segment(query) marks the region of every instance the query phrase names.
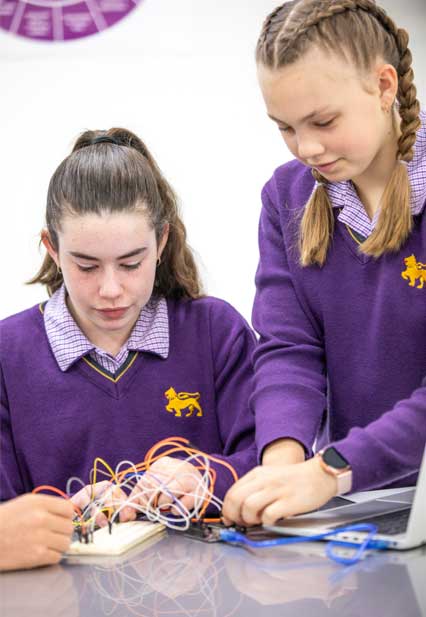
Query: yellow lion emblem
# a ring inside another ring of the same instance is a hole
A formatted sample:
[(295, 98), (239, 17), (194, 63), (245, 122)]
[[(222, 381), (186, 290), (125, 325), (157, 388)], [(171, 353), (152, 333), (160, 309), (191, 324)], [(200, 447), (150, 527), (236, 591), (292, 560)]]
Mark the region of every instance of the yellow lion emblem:
[(191, 393), (183, 392), (177, 393), (171, 386), (164, 394), (168, 401), (166, 408), (167, 412), (175, 412), (175, 417), (181, 417), (182, 415), (181, 411), (185, 409), (189, 409), (188, 413), (185, 414), (186, 417), (192, 416), (195, 408), (197, 411), (196, 416), (201, 416), (204, 414), (198, 401), (200, 397), (200, 392)]
[(404, 262), (407, 268), (401, 273), (402, 278), (406, 280), (409, 279), (409, 286), (414, 286), (417, 279), (420, 279), (418, 284), (415, 288), (422, 289), (426, 280), (426, 264), (421, 263), (417, 261), (414, 253), (408, 257), (404, 258)]

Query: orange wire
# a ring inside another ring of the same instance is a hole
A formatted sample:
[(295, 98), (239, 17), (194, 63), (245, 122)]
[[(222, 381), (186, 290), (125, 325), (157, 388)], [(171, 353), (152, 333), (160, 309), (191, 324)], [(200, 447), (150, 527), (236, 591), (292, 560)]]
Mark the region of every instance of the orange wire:
[[(171, 454), (184, 452), (189, 456), (195, 456), (199, 455), (207, 457), (210, 460), (216, 462), (225, 467), (229, 470), (235, 482), (238, 480), (238, 475), (232, 465), (220, 459), (189, 446), (189, 440), (180, 436), (175, 436), (161, 440), (152, 446), (147, 452), (144, 458), (143, 462), (139, 463), (133, 467), (129, 467), (118, 474), (117, 478), (113, 478), (117, 484), (121, 483), (125, 476), (135, 470), (137, 471), (148, 470), (153, 463), (162, 458)], [(198, 470), (207, 471), (210, 489), (213, 494), (217, 477), (216, 469), (211, 468), (207, 469), (201, 461), (195, 466)], [(43, 490), (49, 490), (69, 500), (69, 496), (59, 489), (55, 487), (47, 485), (43, 485), (34, 489), (32, 493), (37, 493)], [(210, 502), (206, 498), (200, 512), (199, 518), (194, 520), (201, 520)], [(96, 474), (98, 462), (102, 462), (107, 469), (109, 466), (102, 459), (96, 458), (94, 472)], [(168, 445), (169, 449), (157, 455), (158, 450)], [(220, 521), (220, 519), (202, 519), (207, 522), (215, 522)], [(73, 504), (74, 509), (82, 516), (82, 513), (79, 507)]]
[[(61, 490), (53, 486), (47, 485), (41, 485), (33, 489), (32, 494), (36, 494), (42, 491), (46, 491), (47, 490), (57, 494), (67, 500), (71, 501), (69, 496)], [(74, 510), (76, 510), (80, 516), (82, 516), (82, 512), (80, 508), (75, 504), (73, 503)]]

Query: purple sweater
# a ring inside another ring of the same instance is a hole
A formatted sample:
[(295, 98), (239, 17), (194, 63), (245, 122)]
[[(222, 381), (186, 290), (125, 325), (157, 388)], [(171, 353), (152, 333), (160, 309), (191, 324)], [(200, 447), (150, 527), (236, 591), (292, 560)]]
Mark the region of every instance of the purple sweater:
[(414, 217), (414, 229), (400, 252), (374, 259), (359, 252), (358, 245), (344, 224), (337, 220), (338, 211), (334, 210), (335, 232), (325, 265), (303, 268), (298, 265), (297, 234), (301, 211), (312, 191), (314, 183), (310, 170), (295, 160), (277, 169), (262, 193), (263, 206), (259, 231), (260, 261), (256, 277), (257, 291), (253, 312), (253, 325), (260, 335), (260, 344), (255, 353), (255, 390), (252, 398), (256, 417), (256, 440), (259, 454), (270, 442), (287, 436), (301, 442), (310, 455), (317, 439), (316, 449), (331, 442), (353, 466), (353, 490), (415, 484), (426, 439), (426, 386), (421, 384), (426, 372), (426, 265), (426, 242), (426, 210)]
[[(65, 373), (60, 370), (49, 346), (41, 311), (38, 305), (0, 322), (1, 402), (1, 499), (6, 500), (44, 483), (64, 489), (69, 476), (77, 476), (87, 482), (95, 457), (100, 456), (114, 468), (118, 462), (125, 459), (137, 463), (142, 461), (147, 450), (160, 439), (180, 435), (207, 453), (217, 454), (233, 465), (240, 477), (256, 464), (254, 440), (254, 417), (247, 404), (253, 387), (251, 357), (255, 344), (254, 334), (240, 315), (228, 303), (209, 297), (193, 301), (168, 301), (170, 351), (167, 359), (153, 353), (132, 352), (115, 380), (90, 360), (79, 359)], [(218, 464), (212, 464), (217, 471), (216, 494), (222, 498), (232, 482), (231, 473)], [(181, 392), (195, 394), (193, 412), (177, 395)]]

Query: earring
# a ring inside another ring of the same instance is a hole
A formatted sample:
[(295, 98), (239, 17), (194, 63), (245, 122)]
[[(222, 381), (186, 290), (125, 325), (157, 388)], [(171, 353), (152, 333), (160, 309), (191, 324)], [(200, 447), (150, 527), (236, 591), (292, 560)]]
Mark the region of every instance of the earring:
[(389, 104), (383, 104), (382, 109), (385, 114), (389, 114), (393, 108), (394, 104), (394, 101), (393, 101)]
[(162, 262), (161, 261), (161, 257), (158, 257), (156, 264), (157, 268), (158, 267), (160, 266)]
[(62, 275), (62, 271), (60, 267), (60, 266), (57, 265), (56, 267), (57, 269), (57, 276), (61, 276)]

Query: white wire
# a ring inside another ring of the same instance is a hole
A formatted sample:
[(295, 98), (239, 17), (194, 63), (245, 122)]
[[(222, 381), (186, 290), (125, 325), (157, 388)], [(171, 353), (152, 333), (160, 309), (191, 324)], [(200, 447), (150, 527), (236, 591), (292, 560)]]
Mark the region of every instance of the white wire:
[[(115, 467), (115, 477), (119, 477), (121, 470), (124, 466), (133, 477), (125, 477), (121, 483), (112, 482), (83, 509), (83, 518), (90, 513), (91, 520), (90, 531), (94, 531), (97, 517), (105, 508), (111, 507), (115, 510), (109, 522), (114, 522), (125, 507), (131, 507), (137, 512), (142, 513), (149, 521), (162, 523), (169, 528), (177, 530), (184, 530), (188, 529), (193, 518), (199, 518), (206, 501), (220, 512), (223, 502), (212, 493), (210, 483), (210, 462), (207, 456), (202, 452), (198, 452), (181, 459), (174, 459), (180, 463), (171, 474), (157, 470), (155, 474), (149, 470), (144, 473), (138, 472), (135, 464), (127, 460), (120, 461)], [(174, 492), (169, 486), (170, 482), (181, 484), (191, 478), (196, 480), (195, 487), (192, 491), (179, 491), (179, 498)], [(178, 469), (185, 467), (187, 463), (196, 463), (197, 467), (203, 466), (203, 472), (192, 473), (182, 470), (181, 474)], [(80, 478), (72, 477), (67, 481), (67, 493), (71, 494), (72, 484), (76, 482), (82, 486), (87, 487)], [(114, 496), (117, 488), (132, 493), (128, 498), (123, 500)], [(181, 501), (181, 497), (192, 497), (194, 501), (193, 507), (189, 510)], [(147, 487), (140, 483), (146, 475), (151, 484)], [(163, 496), (163, 502), (160, 506), (156, 504), (160, 496)], [(171, 501), (164, 503), (164, 496), (169, 496)], [(91, 476), (95, 473), (92, 468)], [(163, 512), (167, 509), (172, 511)]]

